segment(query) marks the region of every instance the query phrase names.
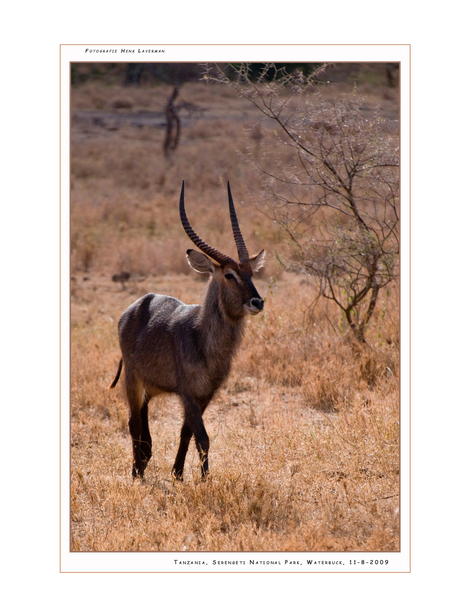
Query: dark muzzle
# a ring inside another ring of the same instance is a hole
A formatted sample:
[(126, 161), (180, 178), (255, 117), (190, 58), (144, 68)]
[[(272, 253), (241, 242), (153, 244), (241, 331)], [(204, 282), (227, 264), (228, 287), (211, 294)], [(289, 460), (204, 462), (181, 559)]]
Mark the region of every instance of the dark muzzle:
[(261, 298), (252, 298), (250, 301), (250, 306), (253, 308), (259, 310), (257, 311), (262, 311), (264, 307), (264, 300)]

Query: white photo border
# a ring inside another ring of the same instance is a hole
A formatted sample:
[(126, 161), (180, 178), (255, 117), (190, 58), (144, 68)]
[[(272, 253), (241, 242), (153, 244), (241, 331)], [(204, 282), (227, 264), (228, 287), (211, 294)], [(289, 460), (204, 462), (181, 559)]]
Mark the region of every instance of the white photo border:
[[(64, 573), (91, 572), (146, 572), (153, 573), (196, 572), (259, 573), (364, 572), (368, 573), (381, 572), (408, 573), (411, 566), (411, 503), (410, 472), (411, 468), (410, 411), (410, 92), (410, 44), (370, 45), (132, 45), (62, 44), (60, 48), (60, 246), (61, 268), (60, 290), (61, 298), (60, 328), (61, 346), (60, 450), (60, 570)], [(119, 62), (193, 62), (200, 63), (223, 62), (400, 62), (401, 92), (400, 96), (401, 176), (401, 334), (401, 381), (400, 394), (401, 462), (400, 547), (400, 552), (343, 552), (220, 552), (70, 552), (70, 299), (70, 243), (69, 238), (70, 216), (70, 63), (75, 62), (98, 62), (102, 61)]]

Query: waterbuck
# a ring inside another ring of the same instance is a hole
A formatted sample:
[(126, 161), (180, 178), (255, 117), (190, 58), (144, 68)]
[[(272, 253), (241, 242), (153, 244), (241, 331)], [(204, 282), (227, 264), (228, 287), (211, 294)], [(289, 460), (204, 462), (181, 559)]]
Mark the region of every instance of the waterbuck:
[(148, 419), (148, 404), (152, 397), (164, 392), (177, 394), (182, 402), (184, 414), (179, 447), (172, 471), (174, 478), (182, 480), (185, 460), (191, 438), (194, 437), (201, 463), (201, 474), (204, 479), (208, 472), (209, 439), (203, 422), (202, 415), (213, 396), (229, 375), (232, 359), (242, 338), (245, 315), (262, 312), (264, 304), (252, 281), (253, 273), (263, 266), (265, 257), (264, 250), (250, 258), (240, 230), (229, 185), (228, 190), (230, 218), (238, 254), (238, 262), (202, 241), (191, 227), (185, 212), (183, 181), (179, 203), (180, 218), (185, 232), (200, 251), (187, 250), (187, 258), (190, 265), (197, 272), (211, 274), (201, 305), (186, 305), (174, 297), (149, 293), (127, 308), (119, 320), (119, 339), (122, 355), (116, 376), (110, 387), (115, 387), (124, 363), (126, 392), (130, 410), (129, 426), (133, 448), (133, 478), (142, 477), (152, 453)]

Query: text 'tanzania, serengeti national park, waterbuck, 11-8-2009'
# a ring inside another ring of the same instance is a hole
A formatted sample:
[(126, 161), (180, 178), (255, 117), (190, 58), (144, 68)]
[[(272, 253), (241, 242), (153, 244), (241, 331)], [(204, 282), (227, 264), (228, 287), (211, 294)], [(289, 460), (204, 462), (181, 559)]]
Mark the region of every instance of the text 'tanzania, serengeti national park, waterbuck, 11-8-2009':
[(191, 437), (194, 436), (201, 463), (202, 478), (206, 477), (209, 469), (208, 464), (209, 438), (204, 425), (202, 415), (213, 396), (226, 379), (230, 371), (232, 359), (242, 339), (245, 314), (257, 314), (263, 310), (264, 302), (252, 282), (253, 273), (263, 266), (265, 258), (264, 250), (250, 257), (240, 230), (229, 184), (228, 191), (230, 218), (238, 254), (238, 262), (202, 241), (191, 227), (185, 212), (183, 181), (179, 206), (181, 222), (186, 233), (200, 251), (187, 250), (188, 263), (197, 272), (210, 274), (210, 279), (201, 305), (186, 305), (174, 297), (149, 293), (127, 308), (119, 320), (119, 339), (122, 355), (116, 376), (110, 387), (116, 386), (124, 363), (126, 394), (130, 409), (129, 426), (133, 448), (133, 477), (142, 477), (152, 454), (152, 444), (148, 422), (148, 405), (151, 398), (161, 393), (175, 393), (180, 397), (184, 411), (179, 447), (172, 471), (173, 477), (183, 479), (184, 464)]

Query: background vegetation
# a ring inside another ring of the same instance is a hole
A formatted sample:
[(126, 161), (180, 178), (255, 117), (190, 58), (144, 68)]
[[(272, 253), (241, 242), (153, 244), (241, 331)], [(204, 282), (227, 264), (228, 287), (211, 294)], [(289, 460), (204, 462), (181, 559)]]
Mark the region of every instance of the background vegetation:
[[(178, 550), (266, 551), (331, 550), (391, 551), (399, 548), (399, 295), (396, 275), (378, 295), (366, 331), (366, 344), (349, 333), (345, 314), (334, 302), (319, 299), (315, 276), (279, 264), (293, 259), (293, 242), (260, 204), (265, 184), (256, 164), (272, 154), (286, 169), (292, 162), (292, 151), (281, 147), (275, 123), (229, 86), (199, 80), (200, 68), (196, 65), (174, 66), (183, 73), (164, 76), (172, 65), (148, 65), (137, 80), (126, 77), (136, 66), (85, 63), (72, 68), (71, 257), (71, 485), (71, 549), (85, 551)], [(186, 302), (198, 303), (204, 290), (203, 279), (189, 268), (184, 253), (190, 246), (177, 218), (181, 179), (186, 180), (188, 216), (201, 237), (224, 252), (235, 253), (226, 208), (225, 183), (230, 180), (245, 240), (252, 253), (264, 247), (268, 254), (267, 267), (255, 282), (267, 305), (264, 314), (248, 321), (245, 339), (227, 383), (204, 414), (211, 441), (211, 479), (201, 484), (196, 452), (188, 454), (184, 484), (171, 483), (170, 476), (181, 424), (181, 410), (176, 398), (164, 398), (151, 405), (151, 428), (154, 452), (143, 483), (132, 483), (128, 413), (121, 386), (111, 393), (106, 390), (115, 373), (119, 355), (116, 323), (124, 308), (148, 291), (174, 295)], [(324, 100), (337, 102), (359, 93), (362, 114), (375, 113), (395, 126), (399, 117), (399, 96), (394, 65), (354, 65), (331, 66), (321, 77), (320, 94)], [(177, 109), (182, 125), (180, 143), (171, 156), (164, 157), (165, 109), (173, 85), (180, 85)], [(314, 224), (302, 230), (305, 241), (318, 236)], [(130, 274), (126, 283), (114, 281), (122, 271)]]

